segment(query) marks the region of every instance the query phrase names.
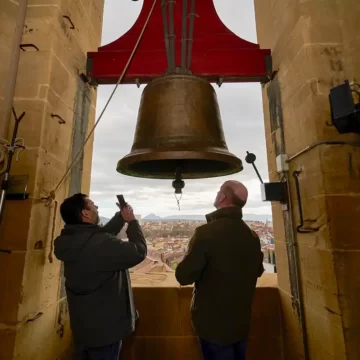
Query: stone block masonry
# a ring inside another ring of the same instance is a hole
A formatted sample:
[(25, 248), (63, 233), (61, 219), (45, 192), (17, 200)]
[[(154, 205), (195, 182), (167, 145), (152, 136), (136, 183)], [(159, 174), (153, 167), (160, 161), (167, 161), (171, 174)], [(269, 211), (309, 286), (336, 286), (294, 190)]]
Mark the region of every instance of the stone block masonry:
[[(46, 208), (40, 198), (53, 189), (64, 173), (71, 160), (94, 122), (96, 99), (96, 90), (83, 82), (78, 74), (86, 69), (86, 53), (97, 49), (100, 44), (103, 6), (103, 1), (87, 0), (28, 0), (22, 43), (35, 45), (21, 51), (15, 89), (14, 106), (18, 113), (27, 112), (20, 126), (18, 136), (23, 138), (27, 148), (13, 164), (12, 175), (28, 175), (30, 199), (25, 201), (7, 201), (5, 207), (4, 220), (0, 227), (0, 248), (10, 250), (10, 254), (0, 252), (0, 294), (0, 359), (52, 360), (57, 358), (68, 349), (72, 341), (66, 303), (60, 290), (60, 264), (52, 255), (52, 237), (57, 235), (62, 225), (58, 213), (54, 217), (55, 203)], [(0, 47), (1, 53), (0, 72), (2, 79), (7, 77), (11, 56), (12, 34), (16, 25), (18, 2), (10, 0), (2, 0), (0, 16)], [(89, 192), (92, 154), (92, 138), (74, 171), (57, 194), (57, 199), (60, 203), (71, 190)], [(0, 87), (0, 112), (3, 108), (5, 88), (3, 81)], [(12, 124), (9, 133), (0, 136), (9, 138), (12, 130)]]
[[(297, 157), (290, 162), (290, 189), (293, 211), (290, 215), (296, 226), (300, 222), (293, 171), (300, 171), (299, 180), (305, 227), (318, 230), (310, 233), (295, 233), (299, 264), (299, 274), (305, 313), (305, 334), (308, 344), (308, 359), (314, 360), (341, 359), (354, 360), (360, 358), (360, 345), (355, 334), (359, 334), (360, 314), (357, 304), (360, 300), (360, 288), (357, 280), (360, 269), (359, 250), (360, 227), (356, 226), (360, 213), (360, 169), (359, 165), (360, 147), (345, 145), (329, 145), (323, 144)], [(340, 135), (331, 124), (330, 107), (328, 97), (330, 89), (347, 79), (356, 83), (360, 80), (359, 51), (360, 26), (360, 4), (357, 0), (329, 1), (308, 0), (278, 1), (255, 0), (258, 39), (261, 46), (272, 48), (274, 67), (278, 72), (274, 80), (263, 87), (263, 96), (270, 179), (279, 180), (276, 170), (275, 158), (281, 151), (291, 156), (316, 142), (329, 140), (350, 141), (360, 141), (358, 134)], [(294, 274), (290, 272), (294, 259), (289, 258), (290, 243), (287, 228), (288, 218), (279, 205), (273, 204), (273, 217), (284, 328), (284, 359), (306, 359), (301, 324), (294, 307)]]

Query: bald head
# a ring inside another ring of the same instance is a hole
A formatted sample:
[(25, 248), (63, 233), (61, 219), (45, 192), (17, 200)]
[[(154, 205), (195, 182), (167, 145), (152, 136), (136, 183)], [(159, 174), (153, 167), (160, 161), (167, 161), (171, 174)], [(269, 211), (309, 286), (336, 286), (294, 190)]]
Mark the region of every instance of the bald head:
[(221, 187), (215, 202), (215, 207), (218, 208), (234, 206), (242, 208), (246, 204), (248, 196), (248, 190), (243, 184), (239, 182), (234, 180), (230, 180), (225, 182)]

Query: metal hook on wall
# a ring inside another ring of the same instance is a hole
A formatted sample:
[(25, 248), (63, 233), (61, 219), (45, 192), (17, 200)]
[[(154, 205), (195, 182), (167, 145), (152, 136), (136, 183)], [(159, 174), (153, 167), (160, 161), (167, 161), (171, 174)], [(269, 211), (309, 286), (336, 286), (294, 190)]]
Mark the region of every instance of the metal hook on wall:
[(300, 187), (298, 176), (300, 175), (301, 171), (297, 170), (293, 172), (293, 176), (295, 180), (296, 192), (297, 199), (299, 212), (300, 222), (300, 223), (296, 228), (297, 232), (300, 233), (309, 233), (316, 232), (320, 229), (312, 228), (305, 228), (304, 226), (304, 222), (302, 205)]
[(0, 223), (1, 225), (3, 211), (5, 202), (6, 194), (8, 190), (10, 173), (12, 161), (14, 155), (17, 148), (16, 144), (18, 128), (21, 121), (25, 115), (24, 111), (18, 118), (17, 116), (14, 107), (12, 110), (15, 121), (15, 125), (13, 131), (12, 138), (9, 149), (7, 165), (1, 185), (0, 206)]

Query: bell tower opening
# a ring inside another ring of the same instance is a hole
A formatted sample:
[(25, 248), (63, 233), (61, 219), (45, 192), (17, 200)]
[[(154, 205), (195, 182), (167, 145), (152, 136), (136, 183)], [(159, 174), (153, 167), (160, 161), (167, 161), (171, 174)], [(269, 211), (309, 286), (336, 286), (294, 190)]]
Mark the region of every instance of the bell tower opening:
[[(179, 220), (205, 221), (204, 214), (213, 211), (213, 203), (217, 190), (226, 179), (235, 179), (243, 182), (248, 187), (250, 195), (244, 214), (245, 218), (259, 232), (265, 252), (265, 266), (268, 272), (276, 272), (272, 225), (271, 206), (261, 200), (260, 183), (251, 165), (244, 162), (247, 151), (256, 153), (258, 169), (266, 182), (267, 160), (260, 84), (246, 83), (227, 83), (220, 79), (210, 85), (205, 79), (193, 84), (193, 77), (188, 75), (189, 83), (176, 85), (177, 78), (184, 76), (169, 74), (147, 83), (139, 80), (136, 85), (120, 85), (115, 94), (101, 125), (97, 128), (94, 145), (91, 195), (99, 205), (105, 220), (110, 217), (115, 208), (113, 204), (113, 192), (116, 187), (125, 194), (145, 223), (150, 223), (147, 232), (152, 240), (156, 234), (150, 221), (172, 217)], [(252, 18), (251, 23), (239, 21), (238, 16), (231, 18), (226, 4), (214, 1), (218, 15), (228, 21), (224, 26), (249, 41), (256, 42), (256, 35), (253, 4), (245, 4), (240, 16), (245, 19)], [(175, 169), (180, 166), (185, 184), (182, 197), (180, 214), (170, 182), (175, 178)], [(100, 85), (98, 89), (98, 114), (109, 95), (112, 87)], [(180, 230), (170, 232), (164, 228), (163, 234), (157, 234), (159, 238), (182, 234)], [(104, 22), (104, 35), (116, 30), (109, 23)], [(180, 255), (165, 264), (171, 267), (183, 257), (184, 249)], [(156, 241), (156, 247), (167, 246), (165, 241)], [(184, 231), (184, 239), (189, 239), (191, 231)], [(124, 26), (117, 34), (126, 33), (128, 26)], [(198, 92), (203, 86), (208, 93)], [(165, 84), (173, 93), (165, 91)], [(175, 103), (182, 112), (176, 112)], [(177, 64), (182, 65), (180, 56)], [(221, 120), (213, 121), (216, 116)], [(157, 123), (160, 114), (161, 122)]]

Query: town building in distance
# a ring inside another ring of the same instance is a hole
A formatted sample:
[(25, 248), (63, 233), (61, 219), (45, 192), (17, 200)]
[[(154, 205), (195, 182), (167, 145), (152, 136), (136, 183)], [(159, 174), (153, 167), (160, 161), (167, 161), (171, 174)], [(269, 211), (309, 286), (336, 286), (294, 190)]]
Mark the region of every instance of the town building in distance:
[[(148, 253), (147, 257), (142, 263), (130, 270), (134, 273), (165, 272), (173, 272), (184, 257), (187, 249), (189, 241), (196, 228), (206, 223), (205, 220), (193, 220), (189, 219), (183, 220), (169, 218), (161, 219), (163, 218), (147, 217), (143, 218), (139, 215), (135, 216), (141, 224), (148, 244)], [(271, 221), (254, 221), (244, 220), (258, 235), (260, 239), (263, 253), (264, 253), (264, 266), (266, 272), (276, 272), (276, 263), (274, 237), (272, 223)], [(121, 240), (127, 240), (126, 231), (126, 224), (118, 236)]]

